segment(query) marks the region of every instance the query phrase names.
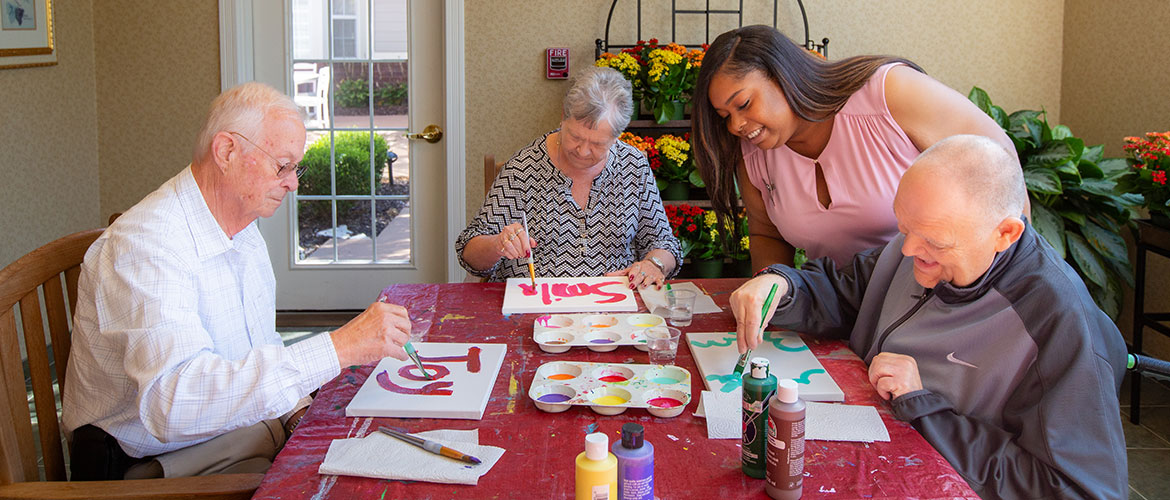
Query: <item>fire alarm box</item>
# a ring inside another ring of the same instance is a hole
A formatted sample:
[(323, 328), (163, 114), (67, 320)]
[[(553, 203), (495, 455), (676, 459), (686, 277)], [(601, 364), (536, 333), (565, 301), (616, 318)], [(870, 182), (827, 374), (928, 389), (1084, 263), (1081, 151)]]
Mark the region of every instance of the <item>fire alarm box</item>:
[(546, 79), (567, 79), (569, 75), (569, 48), (548, 48), (546, 51)]

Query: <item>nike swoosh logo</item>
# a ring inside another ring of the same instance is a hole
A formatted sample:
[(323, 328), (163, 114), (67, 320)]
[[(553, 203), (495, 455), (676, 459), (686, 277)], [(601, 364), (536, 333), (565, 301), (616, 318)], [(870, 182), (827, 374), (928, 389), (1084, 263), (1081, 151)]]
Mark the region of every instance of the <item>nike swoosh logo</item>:
[(946, 360), (950, 362), (964, 366), (970, 367), (971, 368), (978, 369), (978, 367), (970, 363), (958, 359), (954, 356), (955, 352), (953, 351), (946, 356)]

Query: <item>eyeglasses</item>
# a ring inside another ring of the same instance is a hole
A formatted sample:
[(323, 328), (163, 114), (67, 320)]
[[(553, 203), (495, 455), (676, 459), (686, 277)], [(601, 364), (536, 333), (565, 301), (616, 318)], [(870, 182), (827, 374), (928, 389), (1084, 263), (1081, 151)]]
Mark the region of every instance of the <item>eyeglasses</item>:
[(229, 132), (240, 137), (257, 149), (262, 152), (276, 163), (277, 167), (277, 177), (282, 178), (290, 172), (295, 172), (296, 177), (300, 178), (309, 166), (292, 162), (282, 162), (278, 160), (271, 154), (267, 151), (259, 146), (250, 139), (242, 134), (237, 132)]

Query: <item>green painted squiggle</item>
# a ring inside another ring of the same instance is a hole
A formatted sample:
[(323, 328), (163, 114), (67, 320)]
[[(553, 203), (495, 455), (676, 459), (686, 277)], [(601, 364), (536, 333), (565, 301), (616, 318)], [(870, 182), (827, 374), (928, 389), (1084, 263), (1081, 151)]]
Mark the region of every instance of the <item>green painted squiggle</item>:
[(798, 383), (807, 385), (811, 383), (809, 376), (820, 373), (827, 373), (822, 369), (816, 368), (804, 371), (800, 376), (792, 379)]
[(803, 344), (797, 347), (789, 347), (782, 344), (785, 337), (773, 332), (765, 332), (765, 341), (769, 342), (779, 350), (787, 352), (797, 352), (809, 350), (808, 346)]
[(695, 346), (695, 347), (704, 348), (716, 346), (721, 347), (726, 347), (732, 345), (735, 341), (736, 337), (733, 335), (731, 336), (725, 337), (721, 340), (713, 340), (705, 342), (695, 341), (691, 341), (691, 344)]
[(742, 385), (742, 378), (733, 373), (732, 374), (720, 375), (710, 375), (706, 377), (707, 380), (719, 382), (722, 384), (720, 391), (726, 393), (730, 393)]

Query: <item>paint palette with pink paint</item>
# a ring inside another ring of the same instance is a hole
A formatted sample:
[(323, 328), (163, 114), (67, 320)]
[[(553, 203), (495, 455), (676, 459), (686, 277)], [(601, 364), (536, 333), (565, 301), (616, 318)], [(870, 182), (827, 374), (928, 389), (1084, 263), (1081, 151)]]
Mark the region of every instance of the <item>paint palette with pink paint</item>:
[(648, 351), (644, 334), (647, 329), (666, 325), (665, 319), (660, 315), (641, 313), (639, 314), (561, 314), (541, 315), (534, 321), (534, 339), (543, 351), (551, 353), (562, 353), (576, 346), (583, 346), (597, 352), (606, 352), (614, 350), (619, 346), (630, 345), (644, 351)]
[(551, 413), (562, 412), (574, 406), (587, 406), (600, 415), (617, 415), (629, 408), (644, 408), (654, 416), (666, 418), (679, 416), (691, 400), (691, 374), (684, 368), (673, 366), (558, 361), (540, 365), (530, 386), (529, 396), (540, 410)]

